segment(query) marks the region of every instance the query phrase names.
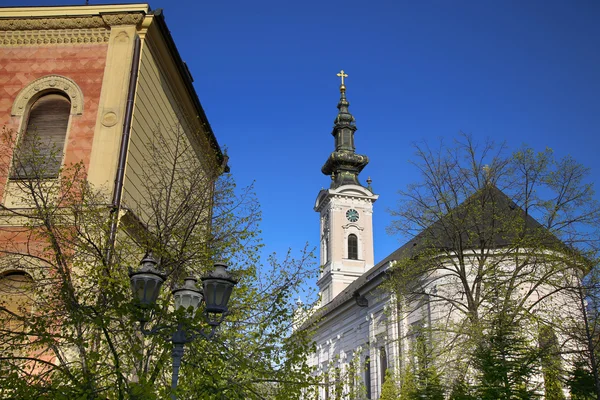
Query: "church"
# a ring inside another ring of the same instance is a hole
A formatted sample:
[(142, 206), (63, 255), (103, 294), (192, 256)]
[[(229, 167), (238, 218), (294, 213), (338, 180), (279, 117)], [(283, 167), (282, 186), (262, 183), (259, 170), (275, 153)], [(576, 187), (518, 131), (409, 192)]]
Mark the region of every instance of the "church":
[[(322, 167), (322, 173), (331, 178), (330, 188), (319, 191), (314, 207), (320, 218), (320, 271), (317, 283), (320, 296), (319, 304), (303, 320), (303, 329), (313, 325), (316, 350), (309, 359), (319, 381), (315, 393), (317, 399), (380, 399), (387, 372), (398, 378), (414, 363), (420, 335), (427, 331), (427, 342), (437, 349), (446, 343), (457, 341), (471, 326), (473, 312), (465, 299), (470, 297), (469, 288), (477, 287), (480, 277), (476, 270), (477, 263), (518, 276), (517, 269), (538, 278), (542, 270), (560, 270), (559, 276), (577, 280), (577, 273), (567, 267), (563, 268), (570, 253), (566, 246), (493, 184), (489, 182), (450, 211), (382, 260), (375, 263), (373, 245), (373, 206), (379, 196), (373, 192), (369, 178), (363, 186), (358, 176), (369, 161), (368, 157), (355, 152), (354, 135), (357, 128), (349, 107), (344, 80), (347, 76), (342, 69), (339, 104), (333, 130), (335, 148)], [(568, 319), (569, 314), (581, 316), (576, 300), (568, 293), (554, 292), (542, 279), (533, 284), (519, 281), (511, 286), (514, 296), (524, 300), (518, 304), (540, 320)], [(441, 355), (436, 362), (448, 381), (459, 379), (462, 348), (457, 347)], [(543, 335), (549, 336), (552, 349), (558, 348), (558, 342), (570, 348), (577, 347), (558, 332), (542, 329), (541, 324), (527, 334), (535, 350)], [(536, 394), (546, 394), (548, 383), (543, 364), (527, 383)], [(490, 298), (479, 301), (477, 312), (491, 316), (496, 303)], [(488, 238), (487, 244), (464, 245), (471, 240), (469, 230), (479, 231), (477, 239)], [(506, 233), (509, 222), (521, 225), (526, 235)], [(464, 275), (446, 273), (458, 266), (467, 271)], [(461, 379), (467, 379), (473, 368), (465, 365)], [(465, 228), (457, 234), (448, 230), (449, 225)], [(494, 276), (483, 284), (488, 287), (495, 285)], [(487, 254), (484, 261), (476, 256), (480, 250)], [(540, 248), (544, 256), (553, 255), (539, 263)], [(442, 322), (446, 331), (437, 329)], [(507, 226), (489, 228), (503, 223)]]

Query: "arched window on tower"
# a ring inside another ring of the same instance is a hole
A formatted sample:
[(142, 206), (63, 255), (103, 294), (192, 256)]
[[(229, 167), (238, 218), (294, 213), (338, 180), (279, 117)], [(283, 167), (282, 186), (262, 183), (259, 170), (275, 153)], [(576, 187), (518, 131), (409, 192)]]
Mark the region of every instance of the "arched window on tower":
[(60, 93), (48, 93), (38, 98), (31, 106), (19, 141), (13, 157), (13, 166), (10, 177), (12, 179), (45, 179), (57, 177), (62, 163), (63, 152), (71, 108), (70, 100), (64, 95)]
[(348, 245), (348, 259), (358, 260), (358, 240), (356, 235), (354, 234), (350, 234), (347, 241)]
[(27, 317), (31, 311), (33, 300), (33, 279), (26, 273), (22, 271), (12, 271), (0, 276), (0, 305), (3, 309), (0, 313), (2, 316), (2, 320), (7, 322), (5, 329), (15, 332), (23, 331), (23, 318)]

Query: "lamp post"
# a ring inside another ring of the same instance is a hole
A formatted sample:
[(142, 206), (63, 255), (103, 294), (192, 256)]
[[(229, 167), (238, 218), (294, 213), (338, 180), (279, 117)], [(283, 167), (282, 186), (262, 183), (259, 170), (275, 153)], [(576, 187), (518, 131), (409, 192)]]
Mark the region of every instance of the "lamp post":
[[(196, 286), (197, 279), (193, 277), (185, 277), (183, 285), (172, 290), (176, 310), (183, 309), (194, 314), (204, 300), (204, 315), (208, 324), (211, 328), (208, 333), (196, 328), (185, 326), (182, 322), (178, 322), (176, 330), (172, 334), (170, 339), (173, 345), (172, 356), (173, 369), (172, 373), (171, 398), (176, 400), (175, 391), (178, 382), (179, 370), (184, 351), (184, 345), (200, 337), (208, 340), (213, 337), (216, 329), (222, 322), (228, 310), (227, 305), (233, 289), (237, 282), (227, 271), (227, 265), (222, 263), (215, 263), (215, 269), (206, 276), (201, 278), (203, 286), (202, 290)], [(157, 262), (149, 252), (140, 262), (141, 268), (136, 271), (130, 270), (129, 274), (134, 300), (140, 308), (151, 308), (155, 306), (162, 285), (167, 277), (156, 268)], [(149, 330), (144, 327), (148, 321), (144, 313), (140, 313), (140, 330), (145, 335), (154, 335), (163, 330), (171, 327), (158, 325)]]

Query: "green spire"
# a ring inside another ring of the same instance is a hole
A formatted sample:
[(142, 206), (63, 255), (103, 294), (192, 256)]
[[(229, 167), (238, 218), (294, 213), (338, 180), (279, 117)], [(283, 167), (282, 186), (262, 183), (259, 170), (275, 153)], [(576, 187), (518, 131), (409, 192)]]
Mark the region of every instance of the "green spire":
[(354, 184), (362, 186), (358, 179), (358, 175), (369, 162), (368, 157), (355, 153), (354, 138), (354, 132), (356, 131), (355, 120), (348, 110), (349, 104), (346, 98), (346, 87), (344, 83), (344, 78), (348, 76), (343, 70), (336, 75), (341, 77), (341, 81), (340, 90), (341, 96), (337, 107), (339, 111), (334, 123), (334, 127), (332, 133), (335, 139), (335, 151), (331, 153), (321, 170), (324, 175), (332, 176), (331, 189), (344, 185)]

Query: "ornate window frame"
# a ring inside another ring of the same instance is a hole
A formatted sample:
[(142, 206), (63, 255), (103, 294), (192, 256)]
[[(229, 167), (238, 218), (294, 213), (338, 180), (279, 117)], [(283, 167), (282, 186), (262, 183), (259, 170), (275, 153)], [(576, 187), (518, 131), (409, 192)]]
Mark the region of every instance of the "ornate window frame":
[(69, 98), (71, 102), (71, 115), (80, 115), (83, 113), (84, 105), (83, 93), (79, 86), (72, 80), (63, 76), (52, 74), (36, 79), (23, 88), (16, 97), (11, 110), (11, 115), (22, 117), (27, 114), (31, 104), (46, 92), (51, 90), (65, 93)]
[[(67, 126), (63, 151), (63, 162), (66, 155), (66, 148), (68, 143), (73, 117), (82, 115), (84, 110), (84, 98), (82, 90), (76, 82), (69, 78), (55, 74), (51, 74), (34, 80), (28, 83), (16, 96), (11, 109), (11, 116), (18, 118), (17, 141), (21, 140), (21, 136), (26, 128), (31, 107), (39, 98), (51, 92), (61, 93), (68, 97), (71, 103), (70, 116)], [(5, 193), (2, 200), (4, 206), (12, 208), (27, 208), (31, 206), (30, 202), (25, 201), (23, 197), (17, 181), (9, 179), (6, 182)], [(49, 183), (55, 179), (46, 179)]]

